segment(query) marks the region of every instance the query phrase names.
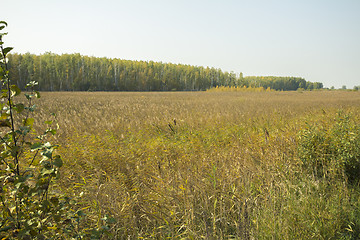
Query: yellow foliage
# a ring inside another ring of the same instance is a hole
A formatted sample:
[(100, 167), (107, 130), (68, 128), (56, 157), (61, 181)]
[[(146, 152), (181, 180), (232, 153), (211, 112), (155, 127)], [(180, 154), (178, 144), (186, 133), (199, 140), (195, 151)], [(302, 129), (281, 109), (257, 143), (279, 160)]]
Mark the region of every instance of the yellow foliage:
[[(246, 87), (245, 85), (241, 87), (239, 86), (230, 86), (232, 87), (224, 86), (216, 86), (215, 88), (211, 88), (206, 90), (208, 92), (260, 92), (265, 91), (265, 89), (262, 87), (255, 87), (257, 88), (251, 87), (252, 86)], [(266, 90), (267, 91), (273, 91), (269, 86)]]

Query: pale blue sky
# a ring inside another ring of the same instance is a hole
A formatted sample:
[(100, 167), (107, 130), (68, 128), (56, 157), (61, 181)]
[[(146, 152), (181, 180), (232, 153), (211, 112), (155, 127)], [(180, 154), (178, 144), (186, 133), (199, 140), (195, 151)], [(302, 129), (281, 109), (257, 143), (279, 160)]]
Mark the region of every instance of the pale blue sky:
[(6, 45), (15, 47), (15, 52), (43, 53), (49, 51), (56, 53), (79, 53), (84, 55), (135, 60), (148, 60), (214, 67), (226, 71), (243, 72), (245, 76), (257, 75), (294, 76), (304, 77), (306, 80), (323, 82), (326, 87), (334, 86), (338, 88), (345, 84), (349, 89), (360, 84), (360, 0), (193, 0), (118, 0), (30, 0), (3, 0), (1, 4), (1, 19), (9, 23), (7, 30), (10, 34), (5, 38)]

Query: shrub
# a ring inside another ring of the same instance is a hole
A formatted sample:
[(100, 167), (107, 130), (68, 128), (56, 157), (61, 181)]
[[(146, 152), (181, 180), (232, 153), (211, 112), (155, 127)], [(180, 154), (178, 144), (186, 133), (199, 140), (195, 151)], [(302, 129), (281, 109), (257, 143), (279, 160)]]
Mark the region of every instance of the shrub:
[(311, 171), (318, 178), (330, 176), (337, 177), (342, 176), (346, 178), (350, 184), (354, 184), (358, 182), (360, 178), (360, 129), (359, 124), (348, 115), (342, 113), (338, 113), (332, 124), (310, 125), (300, 133), (299, 140), (299, 156), (303, 163), (305, 168)]
[[(5, 239), (64, 239), (73, 238), (80, 239), (84, 237), (99, 238), (108, 228), (99, 224), (99, 228), (84, 227), (85, 212), (79, 206), (77, 197), (72, 199), (62, 194), (57, 190), (53, 188), (55, 179), (59, 178), (59, 170), (63, 164), (62, 158), (56, 154), (57, 145), (52, 144), (47, 140), (56, 133), (56, 129), (52, 128), (53, 121), (45, 121), (47, 128), (41, 134), (37, 135), (34, 129), (34, 120), (31, 116), (36, 114), (34, 100), (41, 97), (39, 92), (35, 91), (36, 82), (31, 82), (27, 85), (28, 91), (25, 95), (24, 102), (19, 98), (21, 91), (17, 85), (13, 85), (10, 81), (6, 55), (13, 49), (9, 47), (3, 48), (2, 37), (8, 33), (0, 33), (0, 84), (1, 88), (0, 103), (0, 199), (1, 203), (0, 212), (0, 238)], [(0, 20), (0, 30), (4, 29), (8, 24)], [(103, 221), (112, 221), (108, 217)]]

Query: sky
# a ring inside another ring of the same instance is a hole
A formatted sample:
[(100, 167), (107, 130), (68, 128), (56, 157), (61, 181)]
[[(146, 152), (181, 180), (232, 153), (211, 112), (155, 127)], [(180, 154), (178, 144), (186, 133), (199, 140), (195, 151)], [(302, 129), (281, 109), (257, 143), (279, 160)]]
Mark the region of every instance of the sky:
[(340, 88), (345, 85), (348, 89), (360, 85), (360, 0), (100, 0), (2, 0), (0, 20), (8, 22), (5, 45), (14, 47), (13, 52), (41, 54), (46, 52), (61, 53), (79, 53), (83, 55), (131, 60), (157, 61), (219, 68), (225, 71), (238, 73), (242, 72), (245, 76), (291, 76), (302, 77), (311, 82), (321, 82), (327, 87)]

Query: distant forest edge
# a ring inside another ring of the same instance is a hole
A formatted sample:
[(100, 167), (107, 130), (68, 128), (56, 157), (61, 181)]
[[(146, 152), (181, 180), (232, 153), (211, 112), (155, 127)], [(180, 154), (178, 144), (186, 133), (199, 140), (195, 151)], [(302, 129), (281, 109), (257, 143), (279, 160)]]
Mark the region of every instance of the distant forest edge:
[(235, 87), (260, 87), (286, 91), (301, 88), (310, 90), (323, 88), (323, 84), (319, 82), (311, 82), (299, 77), (248, 76), (244, 77), (242, 73), (238, 75), (233, 72), (228, 72), (213, 68), (206, 67), (148, 61), (136, 61), (83, 56), (79, 54), (65, 54), (59, 55), (52, 53), (47, 53), (39, 55), (29, 54), (31, 53), (21, 54), (8, 54), (9, 62), (9, 73), (14, 82), (23, 90), (29, 81), (36, 81), (40, 84), (38, 90), (43, 91), (176, 91), (197, 91), (209, 89), (216, 86)]

